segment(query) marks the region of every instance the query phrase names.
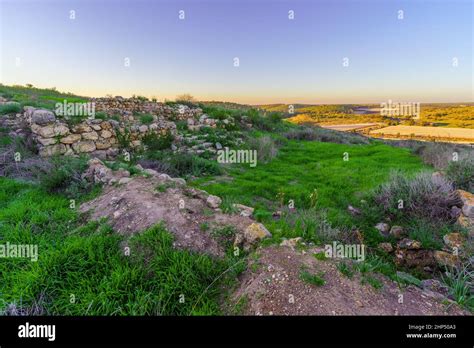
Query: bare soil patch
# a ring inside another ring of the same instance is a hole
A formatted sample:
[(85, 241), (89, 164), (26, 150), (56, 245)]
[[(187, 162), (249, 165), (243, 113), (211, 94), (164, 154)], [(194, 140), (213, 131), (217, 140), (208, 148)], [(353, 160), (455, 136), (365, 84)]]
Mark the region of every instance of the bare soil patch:
[[(125, 184), (106, 187), (100, 196), (91, 201), (81, 205), (81, 212), (89, 214), (93, 220), (107, 218), (109, 222), (116, 232), (125, 235), (130, 235), (144, 230), (158, 223), (163, 222), (169, 232), (175, 236), (175, 247), (184, 248), (217, 256), (223, 256), (224, 248), (211, 234), (214, 229), (226, 226), (233, 226), (236, 232), (241, 232), (254, 221), (248, 217), (224, 214), (218, 209), (212, 209), (206, 204), (207, 193), (184, 185), (171, 185), (168, 181), (164, 181), (157, 177), (146, 178), (138, 176)], [(169, 187), (164, 188), (163, 185), (170, 185)], [(156, 188), (161, 186), (161, 190)]]
[[(413, 286), (399, 288), (398, 284), (381, 275), (377, 278), (383, 283), (383, 288), (375, 289), (369, 284), (362, 284), (360, 275), (356, 273), (351, 279), (343, 275), (337, 268), (337, 260), (318, 260), (309, 252), (305, 254), (287, 247), (274, 247), (264, 248), (257, 251), (258, 259), (251, 261), (248, 269), (242, 276), (240, 286), (233, 295), (233, 301), (246, 304), (243, 314), (250, 315), (465, 315), (469, 314), (451, 301), (440, 299), (437, 295)], [(303, 266), (311, 274), (320, 274), (325, 281), (324, 285), (319, 286), (307, 283), (300, 279), (300, 273)], [(403, 295), (403, 302), (399, 303), (399, 294)]]

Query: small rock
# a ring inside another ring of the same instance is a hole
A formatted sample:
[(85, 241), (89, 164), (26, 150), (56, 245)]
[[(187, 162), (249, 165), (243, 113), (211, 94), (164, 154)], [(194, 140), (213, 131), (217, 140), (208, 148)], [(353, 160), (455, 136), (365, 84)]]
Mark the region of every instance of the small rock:
[(392, 247), (391, 243), (385, 242), (378, 244), (378, 248), (388, 253), (391, 253), (393, 251), (393, 247)]
[(301, 237), (297, 237), (295, 238), (287, 239), (283, 240), (280, 244), (280, 246), (284, 246), (289, 247), (293, 249), (301, 242), (302, 238)]
[(186, 183), (185, 179), (181, 178), (172, 178), (171, 181), (179, 185), (180, 186), (185, 186), (186, 184)]
[(451, 234), (446, 234), (443, 238), (443, 240), (446, 245), (447, 246), (452, 249), (456, 248), (459, 250), (461, 249), (465, 241), (465, 240), (464, 236), (459, 233), (449, 233)]
[(131, 177), (124, 177), (122, 178), (118, 181), (118, 184), (123, 185), (121, 184), (126, 184), (134, 179), (130, 178)]
[(456, 206), (452, 206), (451, 209), (450, 214), (451, 218), (456, 219), (458, 219), (462, 214), (462, 209)]
[(425, 250), (421, 249), (415, 250), (397, 249), (395, 253), (395, 263), (399, 266), (411, 268), (415, 268), (419, 270), (422, 270), (427, 267), (434, 267), (436, 264), (434, 259), (432, 250)]
[(207, 203), (209, 207), (214, 208), (214, 209), (219, 207), (222, 202), (221, 198), (217, 196), (211, 195), (210, 194), (207, 198), (206, 203)]
[(170, 181), (173, 179), (167, 174), (163, 174), (165, 173), (161, 174), (157, 177), (160, 179), (166, 181)]
[(361, 213), (362, 212), (358, 209), (350, 205), (349, 205), (347, 209), (348, 209), (349, 213), (354, 216), (360, 215)]
[(243, 233), (238, 233), (235, 238), (234, 245), (237, 246), (243, 244), (245, 250), (248, 250), (254, 243), (258, 241), (272, 236), (270, 232), (266, 228), (263, 224), (259, 223), (253, 223), (247, 227)]
[(426, 279), (421, 281), (420, 287), (425, 290), (428, 290), (440, 293), (446, 296), (449, 292), (449, 288), (441, 283), (439, 280), (433, 279)]
[(233, 207), (239, 211), (240, 215), (245, 217), (249, 217), (253, 214), (254, 210), (254, 208), (250, 207), (240, 204), (233, 204)]
[(380, 233), (382, 236), (387, 237), (389, 235), (390, 227), (387, 223), (378, 223), (375, 227)]
[(435, 252), (434, 250), (434, 256), (435, 260), (439, 266), (457, 267), (459, 263), (459, 258), (453, 254), (442, 251), (440, 251), (436, 250)]
[(421, 248), (421, 244), (419, 241), (413, 240), (407, 238), (403, 238), (398, 244), (398, 247), (401, 249), (414, 250), (420, 249)]
[(392, 228), (390, 230), (389, 235), (397, 239), (399, 239), (403, 237), (405, 233), (404, 232), (403, 228), (400, 226), (392, 226)]
[(218, 151), (219, 150), (223, 149), (223, 145), (222, 147), (221, 143), (217, 142), (215, 143), (215, 147)]
[(152, 169), (148, 168), (149, 169), (145, 169), (144, 172), (152, 176), (158, 176), (159, 174), (158, 172)]
[(457, 222), (460, 226), (465, 228), (469, 228), (473, 226), (474, 226), (474, 219), (471, 218), (471, 219), (461, 214), (458, 218), (457, 221)]

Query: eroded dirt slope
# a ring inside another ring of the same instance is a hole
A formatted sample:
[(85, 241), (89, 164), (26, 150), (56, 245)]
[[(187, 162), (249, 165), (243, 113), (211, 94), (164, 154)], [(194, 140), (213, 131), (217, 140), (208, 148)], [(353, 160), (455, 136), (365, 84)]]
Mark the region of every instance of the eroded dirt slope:
[[(465, 315), (470, 314), (460, 308), (452, 302), (448, 303), (433, 293), (413, 286), (400, 289), (396, 283), (380, 275), (378, 279), (384, 283), (382, 289), (376, 289), (367, 283), (362, 284), (360, 274), (355, 274), (351, 279), (343, 275), (337, 268), (335, 260), (317, 260), (311, 252), (304, 254), (291, 248), (278, 246), (273, 246), (268, 248), (262, 248), (257, 251), (257, 260), (252, 260), (248, 269), (242, 276), (240, 286), (233, 296), (235, 303), (241, 301), (246, 304), (243, 314), (252, 315)], [(325, 281), (325, 285), (319, 286), (310, 284), (300, 279), (300, 273), (303, 266), (311, 274), (320, 274)], [(403, 294), (403, 301), (399, 304), (399, 294)]]

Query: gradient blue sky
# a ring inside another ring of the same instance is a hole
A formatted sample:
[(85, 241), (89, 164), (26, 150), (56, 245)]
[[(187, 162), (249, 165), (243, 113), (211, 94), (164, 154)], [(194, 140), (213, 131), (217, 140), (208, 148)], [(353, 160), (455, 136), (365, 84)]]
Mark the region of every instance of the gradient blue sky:
[[(473, 51), (473, 2), (469, 0), (424, 1), (370, 0), (300, 0), (283, 1), (271, 0), (133, 0), (53, 0), (0, 0), (1, 36), (1, 82), (5, 84), (32, 84), (38, 87), (55, 87), (60, 90), (91, 96), (116, 95), (129, 96), (136, 94), (172, 99), (178, 94), (189, 93), (201, 100), (222, 100), (249, 103), (379, 103), (388, 100), (422, 102), (454, 102), (474, 100)], [(69, 10), (76, 10), (76, 20), (69, 20)], [(288, 10), (295, 10), (295, 20), (288, 20)], [(240, 68), (233, 67), (233, 57), (240, 58)], [(179, 10), (185, 10), (186, 20), (178, 19)], [(404, 20), (397, 19), (397, 10), (404, 10)], [(130, 57), (131, 67), (124, 67), (124, 57)], [(349, 57), (349, 67), (342, 67), (343, 57)], [(451, 65), (454, 57), (458, 57), (458, 68)], [(16, 67), (17, 56), (22, 63)]]

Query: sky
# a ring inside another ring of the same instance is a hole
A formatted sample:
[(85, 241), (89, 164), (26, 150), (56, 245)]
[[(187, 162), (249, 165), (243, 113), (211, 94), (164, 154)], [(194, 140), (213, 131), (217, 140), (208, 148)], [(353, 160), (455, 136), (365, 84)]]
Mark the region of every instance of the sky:
[(120, 95), (125, 97), (140, 95), (165, 100), (187, 92), (199, 100), (218, 100), (252, 104), (277, 103), (381, 103), (389, 100), (403, 102), (474, 102), (473, 1), (469, 0), (290, 0), (0, 0), (0, 83), (24, 85), (30, 83), (37, 87), (55, 87), (59, 90), (86, 96)]

